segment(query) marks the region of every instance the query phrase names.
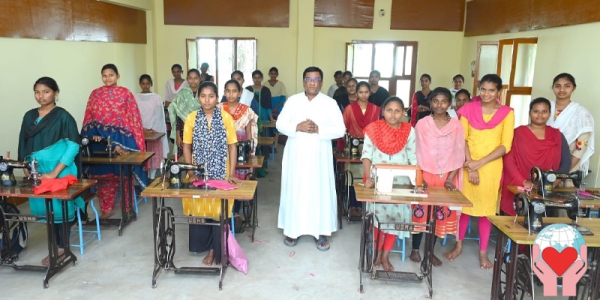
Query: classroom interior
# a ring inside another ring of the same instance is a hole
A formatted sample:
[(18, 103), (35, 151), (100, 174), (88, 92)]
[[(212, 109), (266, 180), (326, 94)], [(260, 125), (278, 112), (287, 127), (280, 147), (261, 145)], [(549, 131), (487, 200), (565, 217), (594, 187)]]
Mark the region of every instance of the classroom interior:
[[(138, 77), (143, 74), (150, 74), (154, 81), (153, 91), (163, 96), (165, 82), (172, 77), (170, 69), (175, 62), (187, 69), (203, 63), (190, 54), (190, 40), (202, 38), (225, 38), (256, 39), (255, 67), (266, 74), (272, 66), (279, 68), (279, 80), (285, 83), (289, 95), (303, 91), (302, 72), (307, 66), (317, 66), (324, 71), (324, 89), (334, 83), (333, 72), (348, 69), (349, 45), (373, 42), (411, 42), (417, 45), (411, 72), (395, 79), (410, 80), (409, 94), (420, 89), (418, 78), (423, 72), (432, 75), (432, 87), (451, 87), (454, 74), (465, 76), (464, 88), (473, 91), (486, 57), (479, 49), (498, 44), (491, 61), (497, 60), (498, 49), (515, 49), (517, 43), (528, 44), (529, 56), (522, 86), (508, 86), (515, 103), (542, 96), (553, 101), (552, 78), (563, 71), (571, 74), (578, 80), (573, 100), (588, 108), (595, 119), (600, 119), (594, 87), (600, 79), (595, 67), (600, 64), (600, 59), (593, 49), (600, 47), (600, 39), (594, 38), (600, 27), (600, 15), (595, 1), (583, 0), (541, 2), (532, 0), (312, 0), (248, 1), (102, 0), (96, 1), (32, 0), (0, 2), (0, 67), (0, 89), (5, 94), (0, 115), (0, 139), (5, 141), (0, 152), (16, 153), (20, 125), (25, 112), (37, 106), (31, 89), (35, 80), (43, 76), (54, 77), (61, 89), (58, 105), (70, 112), (80, 127), (90, 92), (101, 85), (100, 67), (113, 62), (120, 70), (119, 84), (139, 93)], [(277, 145), (278, 150), (265, 178), (259, 178), (259, 223), (255, 243), (251, 242), (247, 232), (235, 235), (250, 261), (249, 273), (245, 275), (231, 268), (227, 269), (223, 290), (219, 292), (216, 277), (161, 273), (156, 290), (151, 287), (153, 246), (150, 202), (140, 202), (138, 220), (127, 227), (120, 238), (115, 228), (102, 229), (102, 240), (88, 243), (83, 256), (77, 252), (78, 266), (68, 268), (52, 279), (49, 289), (42, 289), (42, 273), (19, 272), (0, 267), (0, 293), (4, 299), (43, 297), (47, 299), (115, 298), (122, 299), (198, 299), (208, 297), (220, 299), (422, 299), (427, 291), (426, 285), (366, 280), (364, 295), (358, 292), (358, 261), (360, 225), (344, 223), (344, 228), (332, 235), (330, 252), (319, 252), (308, 238), (293, 249), (284, 246), (282, 232), (277, 225), (283, 145)], [(477, 240), (466, 241), (463, 256), (434, 270), (434, 299), (488, 299), (492, 280), (492, 272), (478, 269)], [(21, 262), (37, 263), (47, 252), (44, 226), (32, 225), (26, 250), (20, 254)], [(179, 226), (176, 261), (199, 266), (203, 255), (187, 252), (187, 226)], [(600, 160), (595, 154), (590, 161), (591, 174), (586, 178), (586, 187), (598, 187)], [(392, 261), (397, 268), (418, 271), (418, 265), (396, 253)], [(439, 240), (435, 252), (439, 257), (455, 244), (450, 237), (444, 247)], [(182, 211), (177, 200), (167, 200), (177, 210)], [(504, 52), (503, 61), (519, 61)], [(510, 69), (502, 77), (512, 82)], [(495, 244), (490, 243), (489, 254), (493, 256)], [(28, 211), (26, 202), (18, 208)]]

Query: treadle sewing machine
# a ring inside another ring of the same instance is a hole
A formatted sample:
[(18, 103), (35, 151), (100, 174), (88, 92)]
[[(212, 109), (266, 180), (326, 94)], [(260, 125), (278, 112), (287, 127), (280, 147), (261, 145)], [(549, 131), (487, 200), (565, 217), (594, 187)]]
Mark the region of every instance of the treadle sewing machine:
[(206, 184), (208, 180), (207, 164), (204, 163), (197, 165), (179, 162), (172, 159), (166, 159), (163, 163), (163, 190), (166, 181), (167, 171), (169, 174), (169, 186), (166, 188), (173, 189), (199, 189), (191, 183), (187, 183), (183, 182), (182, 177), (185, 177), (187, 171), (191, 170), (196, 172), (204, 181), (203, 188), (206, 190), (210, 189)]
[(253, 145), (251, 141), (241, 141), (237, 143), (237, 157), (238, 155), (237, 162), (240, 163), (244, 163), (248, 162), (249, 158), (250, 158)]
[[(172, 160), (165, 160), (162, 165), (163, 177), (155, 179), (140, 195), (144, 197), (151, 197), (152, 201), (153, 234), (154, 246), (154, 268), (152, 278), (152, 287), (156, 289), (158, 276), (162, 270), (171, 270), (176, 274), (214, 275), (219, 277), (219, 289), (222, 289), (224, 276), (228, 265), (228, 241), (227, 236), (232, 233), (226, 229), (227, 220), (231, 214), (229, 210), (229, 198), (244, 201), (255, 200), (255, 193), (258, 181), (252, 180), (242, 181), (235, 190), (226, 191), (208, 188), (206, 184), (201, 187), (189, 187), (181, 181), (187, 170), (198, 171), (200, 179), (207, 180), (206, 164), (194, 165), (176, 162)], [(219, 226), (221, 239), (221, 263), (206, 267), (177, 267), (174, 262), (176, 246), (176, 224), (185, 225), (210, 226)], [(214, 221), (215, 217), (209, 217), (175, 214), (173, 209), (165, 204), (165, 198), (202, 198), (221, 199), (220, 215), (215, 222), (208, 222), (209, 218)], [(167, 181), (168, 187), (164, 186)], [(184, 186), (180, 188), (174, 186)]]
[(8, 159), (4, 159), (1, 155), (0, 157), (0, 175), (2, 186), (17, 186), (17, 181), (13, 172), (15, 168), (28, 169), (30, 173), (29, 179), (33, 179), (33, 186), (38, 186), (41, 180), (40, 175), (38, 171), (38, 162), (35, 158), (29, 163), (24, 162), (20, 162)]
[[(97, 141), (92, 138), (88, 137), (81, 137), (81, 153), (83, 157), (105, 157), (112, 158), (114, 157), (112, 140), (110, 136)], [(106, 145), (105, 151), (93, 151), (91, 146), (95, 144), (102, 144)]]
[(344, 139), (345, 143), (345, 147), (344, 151), (352, 157), (356, 157), (361, 155), (364, 142), (364, 138), (353, 137), (348, 134), (345, 134)]
[[(446, 206), (455, 212), (463, 207), (472, 207), (472, 203), (458, 191), (450, 191), (443, 187), (432, 187), (425, 193), (420, 189), (423, 185), (422, 171), (416, 166), (376, 164), (372, 166), (371, 175), (374, 181), (374, 189), (367, 188), (361, 183), (354, 184), (357, 199), (362, 205), (362, 216), (359, 266), (360, 286), (359, 292), (364, 292), (363, 285), (363, 274), (370, 274), (371, 278), (377, 280), (411, 282), (423, 282), (427, 284), (429, 298), (433, 296), (432, 276), (433, 246), (435, 242), (435, 232), (437, 212), (441, 206)], [(420, 272), (410, 272), (377, 270), (373, 264), (379, 252), (374, 241), (380, 239), (373, 234), (373, 227), (381, 228), (385, 231), (392, 230), (410, 232), (426, 232), (424, 257), (420, 265)], [(426, 220), (424, 224), (413, 223), (411, 218), (412, 214), (406, 216), (407, 220), (392, 221), (388, 220), (379, 220), (375, 206), (380, 204), (395, 205), (420, 205), (427, 208)], [(393, 179), (398, 176), (407, 176), (413, 186), (399, 188), (395, 187)]]
[(525, 216), (524, 222), (521, 225), (528, 229), (531, 235), (531, 232), (538, 233), (544, 228), (543, 218), (546, 214), (547, 208), (556, 209), (566, 209), (568, 217), (572, 220), (570, 225), (574, 227), (583, 235), (594, 235), (588, 228), (580, 226), (577, 223), (580, 213), (579, 204), (580, 200), (577, 194), (562, 194), (554, 192), (554, 181), (561, 179), (568, 179), (572, 180), (576, 188), (580, 187), (582, 179), (582, 172), (580, 171), (568, 174), (562, 174), (551, 171), (543, 171), (537, 167), (531, 169), (530, 175), (533, 186), (531, 194), (523, 193), (516, 194), (514, 198), (514, 208), (518, 216)]
[[(376, 164), (371, 166), (371, 177), (373, 178), (375, 185), (374, 194), (377, 195), (402, 196), (413, 197), (428, 197), (428, 194), (418, 188), (423, 187), (423, 182), (422, 171), (419, 166), (383, 164)], [(394, 177), (403, 176), (408, 177), (412, 185), (410, 188), (402, 187), (398, 187), (394, 188)]]

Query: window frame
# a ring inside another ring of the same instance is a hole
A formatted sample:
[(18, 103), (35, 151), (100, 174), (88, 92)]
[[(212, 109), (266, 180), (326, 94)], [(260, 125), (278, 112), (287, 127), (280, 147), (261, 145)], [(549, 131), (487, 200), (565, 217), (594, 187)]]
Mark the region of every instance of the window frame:
[[(375, 63), (376, 49), (375, 44), (381, 43), (382, 44), (393, 44), (395, 49), (401, 46), (405, 47), (408, 46), (412, 46), (413, 48), (411, 66), (411, 75), (402, 75), (400, 76), (396, 75), (394, 70), (391, 77), (381, 77), (380, 80), (384, 80), (389, 82), (388, 92), (392, 96), (397, 94), (397, 80), (410, 80), (410, 88), (409, 97), (413, 96), (415, 92), (417, 73), (418, 43), (417, 41), (393, 41), (371, 40), (353, 40), (352, 42), (346, 43), (345, 56), (345, 68), (352, 72), (354, 76), (353, 64), (348, 69), (348, 49), (351, 44), (372, 44), (373, 51), (371, 57), (371, 70), (375, 70), (373, 68)], [(406, 51), (403, 52), (403, 65), (405, 69), (406, 55)], [(397, 58), (396, 55), (396, 51), (394, 51), (393, 65), (395, 66)], [(355, 77), (358, 81), (363, 80), (368, 81), (368, 78), (360, 77)], [(412, 99), (401, 99), (408, 103)]]
[[(258, 65), (258, 40), (253, 37), (198, 37), (194, 38), (190, 38), (186, 39), (186, 46), (185, 44), (186, 52), (186, 61), (187, 71), (194, 68), (199, 70), (201, 63), (197, 59), (195, 68), (189, 65), (190, 55), (188, 45), (189, 42), (197, 42), (201, 39), (210, 39), (215, 40), (215, 65), (213, 77), (215, 78), (215, 84), (219, 85), (218, 84), (217, 79), (219, 75), (219, 61), (218, 57), (219, 53), (218, 48), (219, 40), (233, 40), (234, 45), (233, 58), (234, 65), (233, 70), (238, 70), (237, 65), (237, 51), (238, 41), (243, 40), (254, 40), (255, 44), (255, 65), (254, 69), (256, 69)], [(195, 50), (198, 51), (198, 48)], [(197, 58), (197, 52), (196, 55)]]

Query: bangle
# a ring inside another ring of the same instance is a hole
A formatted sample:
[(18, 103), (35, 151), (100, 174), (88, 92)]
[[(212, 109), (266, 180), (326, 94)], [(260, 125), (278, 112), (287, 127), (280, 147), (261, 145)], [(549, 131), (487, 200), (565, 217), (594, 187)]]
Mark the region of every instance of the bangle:
[(521, 185), (524, 186), (525, 186), (525, 184), (527, 180), (524, 180), (523, 184)]

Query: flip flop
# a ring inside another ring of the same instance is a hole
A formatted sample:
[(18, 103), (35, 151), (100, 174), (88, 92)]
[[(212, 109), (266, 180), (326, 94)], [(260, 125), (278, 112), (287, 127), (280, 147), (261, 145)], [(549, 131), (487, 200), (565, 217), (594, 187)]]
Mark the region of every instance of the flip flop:
[[(289, 247), (295, 247), (297, 245), (298, 241), (301, 238), (299, 237), (295, 239), (292, 239), (292, 238), (286, 237), (286, 239), (284, 239), (284, 244)], [(288, 241), (288, 238), (291, 240), (292, 241)]]
[(330, 248), (330, 244), (327, 244), (325, 247), (324, 243), (327, 242), (327, 238), (324, 236), (320, 236), (319, 239), (315, 238), (314, 239), (316, 243), (317, 249), (321, 251), (328, 251)]

